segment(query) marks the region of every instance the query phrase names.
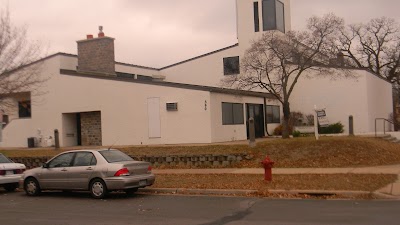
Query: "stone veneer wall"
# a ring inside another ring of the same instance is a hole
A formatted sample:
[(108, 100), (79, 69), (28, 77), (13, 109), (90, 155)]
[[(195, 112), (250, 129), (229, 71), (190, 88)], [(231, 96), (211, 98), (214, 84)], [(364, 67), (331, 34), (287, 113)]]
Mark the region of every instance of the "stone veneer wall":
[[(249, 160), (253, 158), (252, 156), (245, 154), (235, 154), (217, 155), (213, 155), (210, 154), (206, 155), (186, 155), (164, 156), (130, 156), (136, 160), (149, 162), (156, 167), (164, 165), (167, 166), (175, 166), (204, 167), (220, 167), (229, 166), (233, 164), (238, 163), (244, 160)], [(28, 169), (43, 166), (41, 165), (52, 157), (38, 157), (34, 158), (24, 157), (14, 157), (16, 158), (11, 158), (14, 162), (26, 164), (25, 165)]]
[(95, 112), (88, 112), (80, 113), (81, 117), (81, 135), (82, 145), (85, 146), (101, 146), (102, 144), (102, 140), (101, 119), (101, 114), (100, 110)]

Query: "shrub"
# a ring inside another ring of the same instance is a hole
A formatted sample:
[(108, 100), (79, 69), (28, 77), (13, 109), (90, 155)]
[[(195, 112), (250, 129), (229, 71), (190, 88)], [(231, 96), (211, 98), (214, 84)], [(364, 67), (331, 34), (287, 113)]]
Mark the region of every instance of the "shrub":
[[(281, 136), (283, 131), (283, 125), (281, 124), (275, 128), (273, 134), (277, 136)], [(293, 127), (289, 125), (289, 134), (293, 132)]]
[(299, 131), (293, 131), (292, 135), (293, 133), (293, 137), (300, 137), (301, 136), (301, 132)]
[(281, 124), (275, 128), (273, 134), (277, 136), (283, 135), (282, 134), (283, 127)]
[(326, 127), (320, 127), (319, 125), (319, 133), (322, 134), (336, 134), (343, 133), (344, 131), (344, 127), (339, 121), (338, 123), (332, 124)]

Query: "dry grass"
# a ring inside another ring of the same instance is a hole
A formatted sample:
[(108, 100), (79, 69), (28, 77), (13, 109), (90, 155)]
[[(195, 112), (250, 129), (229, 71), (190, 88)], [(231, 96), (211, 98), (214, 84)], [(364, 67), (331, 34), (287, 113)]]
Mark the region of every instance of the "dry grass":
[[(275, 163), (275, 167), (287, 168), (296, 167), (301, 167), (305, 168), (314, 167), (355, 167), (385, 165), (400, 164), (400, 145), (388, 142), (380, 139), (355, 137), (322, 137), (318, 142), (312, 138), (276, 139), (268, 139), (264, 142), (260, 143), (254, 148), (250, 148), (246, 145), (216, 145), (194, 146), (131, 146), (115, 147), (133, 156), (154, 155), (158, 156), (177, 155), (218, 154), (245, 153), (252, 155), (254, 159), (244, 161), (231, 167), (260, 167), (260, 162), (267, 154)], [(0, 152), (11, 157), (35, 157), (40, 156), (51, 157), (63, 151), (77, 148), (65, 148), (61, 150), (57, 150), (49, 149), (21, 150), (0, 150)]]
[(162, 174), (156, 176), (156, 183), (151, 187), (158, 188), (180, 188), (203, 189), (237, 189), (258, 190), (259, 193), (266, 193), (269, 189), (290, 190), (324, 190), (331, 191), (335, 190), (358, 191), (374, 191), (396, 181), (398, 176), (394, 175), (364, 175), (354, 174), (314, 175), (273, 175), (273, 182), (265, 182), (262, 175), (225, 174), (209, 174), (205, 175), (181, 174), (176, 174), (160, 175)]

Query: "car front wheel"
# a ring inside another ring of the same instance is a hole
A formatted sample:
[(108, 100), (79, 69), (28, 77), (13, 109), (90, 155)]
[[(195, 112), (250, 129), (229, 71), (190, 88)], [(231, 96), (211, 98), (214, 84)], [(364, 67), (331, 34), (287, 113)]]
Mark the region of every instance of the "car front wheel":
[(39, 195), (41, 191), (38, 181), (34, 178), (29, 178), (25, 180), (24, 185), (24, 189), (27, 195), (30, 196), (34, 196)]
[(93, 198), (100, 199), (104, 198), (106, 196), (107, 192), (107, 188), (103, 180), (99, 179), (95, 179), (91, 182), (90, 187), (90, 192)]

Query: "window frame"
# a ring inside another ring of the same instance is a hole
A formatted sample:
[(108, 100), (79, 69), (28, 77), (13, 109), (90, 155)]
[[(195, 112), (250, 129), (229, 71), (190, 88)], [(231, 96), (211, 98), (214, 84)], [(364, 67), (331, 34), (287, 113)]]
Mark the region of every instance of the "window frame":
[[(262, 0), (262, 13), (263, 31), (278, 30), (284, 33), (285, 33), (286, 29), (285, 16), (285, 5), (282, 1), (278, 0)], [(282, 18), (280, 18), (279, 17), (279, 21), (282, 19), (282, 23), (283, 27), (278, 27), (278, 12), (277, 14), (278, 8), (278, 4), (283, 7), (282, 8)], [(274, 20), (269, 23), (269, 19), (273, 19)], [(271, 10), (272, 8), (273, 12), (267, 10)]]
[(259, 12), (259, 2), (257, 1), (255, 2), (253, 2), (253, 7), (254, 23), (254, 28), (255, 32), (259, 32), (260, 31), (260, 27)]
[[(278, 105), (266, 105), (266, 120), (268, 124), (279, 124), (281, 123), (280, 106)], [(275, 114), (277, 111), (277, 117)]]
[[(32, 117), (31, 104), (31, 100), (20, 100), (22, 101), (18, 101), (18, 118), (30, 118)], [(27, 104), (27, 107), (23, 106), (23, 104)]]
[[(95, 156), (92, 152), (76, 152), (73, 161), (72, 159), (71, 167), (78, 167), (93, 166), (97, 165), (97, 160)], [(80, 156), (78, 155), (83, 154), (91, 155), (92, 157), (88, 165), (76, 165), (77, 158), (78, 160)]]
[[(49, 169), (50, 168), (56, 168), (71, 167), (72, 163), (73, 162), (75, 157), (75, 153), (73, 152), (68, 152), (70, 153), (65, 153), (57, 156), (47, 163)], [(61, 157), (65, 157), (67, 155), (71, 155), (71, 157), (68, 165), (52, 166), (55, 160), (59, 159)]]
[[(231, 57), (224, 57), (223, 60), (223, 71), (224, 75), (235, 75), (240, 74), (240, 57), (238, 56), (233, 56)], [(237, 62), (237, 66), (236, 64)]]
[[(226, 102), (222, 102), (221, 105), (222, 113), (221, 111), (222, 117), (222, 125), (243, 125), (244, 123), (244, 104), (242, 103), (236, 103)], [(237, 110), (238, 109), (240, 108), (240, 110), (239, 111), (235, 111), (235, 105)], [(228, 110), (229, 111), (224, 111), (224, 110)], [(226, 106), (228, 107), (223, 107)]]

